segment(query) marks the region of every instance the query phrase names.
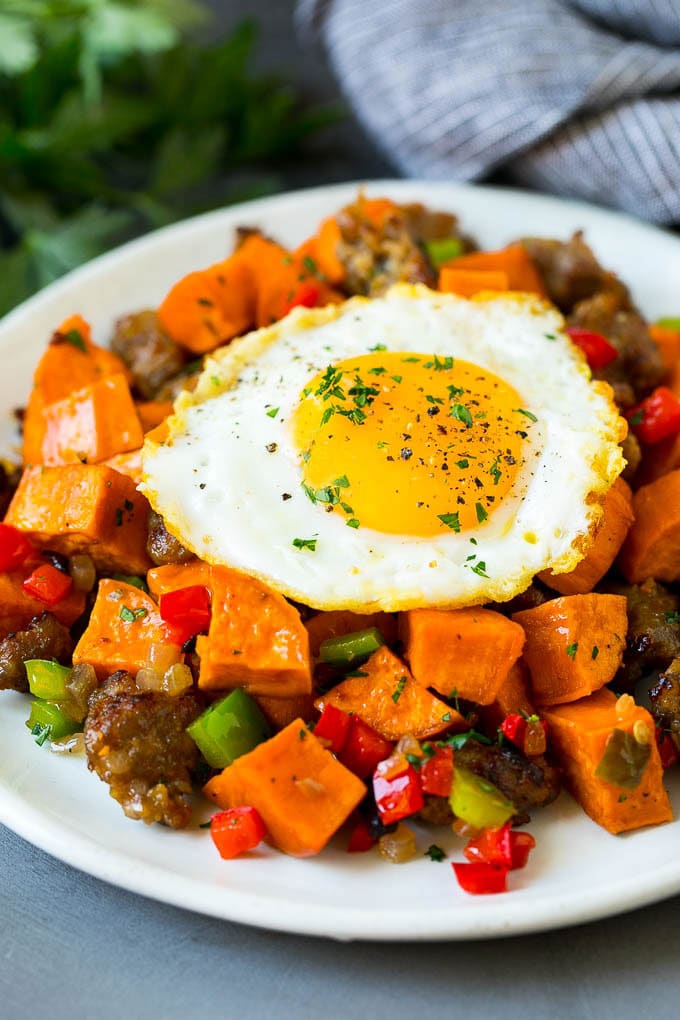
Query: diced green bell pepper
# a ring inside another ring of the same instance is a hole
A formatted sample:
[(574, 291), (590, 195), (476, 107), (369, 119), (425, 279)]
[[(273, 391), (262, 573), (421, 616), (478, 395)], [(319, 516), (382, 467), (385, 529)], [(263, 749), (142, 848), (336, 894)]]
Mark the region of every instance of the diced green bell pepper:
[(36, 738), (36, 742), (42, 745), (47, 740), (58, 740), (70, 735), (82, 729), (82, 725), (69, 718), (57, 706), (37, 698), (32, 703), (29, 717), (26, 724)]
[(680, 330), (680, 317), (665, 317), (658, 319), (656, 324), (662, 327), (666, 328), (670, 330)]
[(186, 729), (208, 763), (213, 768), (225, 768), (237, 758), (251, 750), (270, 736), (270, 730), (267, 722), (255, 701), (241, 689), (236, 689), (223, 699), (210, 706)]
[(451, 809), (456, 816), (477, 829), (497, 828), (505, 824), (516, 812), (514, 805), (492, 784), (469, 770), (454, 765), (454, 774), (452, 790), (449, 798)]
[(53, 702), (65, 701), (67, 695), (66, 685), (71, 675), (72, 669), (50, 660), (34, 659), (36, 660), (26, 660), (24, 664), (26, 669), (30, 692), (42, 700)]
[(384, 642), (381, 632), (375, 626), (344, 635), (328, 638), (320, 644), (319, 655), (321, 661), (336, 667), (345, 667), (360, 664), (370, 657)]
[(610, 784), (628, 789), (635, 789), (640, 783), (648, 764), (651, 754), (651, 743), (639, 743), (633, 734), (624, 730), (614, 728), (606, 744), (604, 753), (595, 771), (595, 775), (599, 778)]
[(451, 238), (437, 239), (429, 241), (425, 243), (426, 252), (433, 267), (437, 269), (445, 263), (458, 257), (463, 254), (464, 248), (463, 242), (458, 238)]

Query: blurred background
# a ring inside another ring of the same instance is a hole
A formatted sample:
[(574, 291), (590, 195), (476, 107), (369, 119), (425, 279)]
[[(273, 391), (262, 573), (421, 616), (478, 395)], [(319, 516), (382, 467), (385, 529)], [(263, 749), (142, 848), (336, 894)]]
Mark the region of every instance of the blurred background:
[(351, 117), (318, 47), (302, 49), (293, 24), (294, 0), (2, 0), (0, 16), (0, 314), (76, 265), (142, 232), (220, 205), (286, 189), (390, 173), (387, 164)]
[(281, 190), (338, 181), (400, 175), (444, 180), (495, 181), (610, 205), (668, 227), (680, 223), (680, 0), (445, 0), (165, 0), (0, 0), (0, 314), (80, 263), (135, 235), (208, 209)]

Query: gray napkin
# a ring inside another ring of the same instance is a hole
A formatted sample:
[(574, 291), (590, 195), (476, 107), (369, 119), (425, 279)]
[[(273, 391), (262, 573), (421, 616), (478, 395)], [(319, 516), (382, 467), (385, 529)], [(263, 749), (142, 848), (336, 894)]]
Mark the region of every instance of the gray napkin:
[(501, 168), (508, 179), (525, 186), (620, 207), (646, 219), (666, 224), (680, 223), (680, 0), (378, 0), (298, 0), (297, 16), (304, 33), (319, 32), (345, 93), (363, 123), (403, 174), (434, 179), (478, 180)]

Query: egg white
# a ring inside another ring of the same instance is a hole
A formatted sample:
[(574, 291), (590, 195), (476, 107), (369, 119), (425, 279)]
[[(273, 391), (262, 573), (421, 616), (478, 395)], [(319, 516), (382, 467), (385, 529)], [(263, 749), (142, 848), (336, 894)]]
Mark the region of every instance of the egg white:
[[(427, 606), (448, 608), (509, 599), (526, 588), (539, 570), (565, 572), (576, 566), (600, 517), (602, 498), (624, 466), (619, 443), (626, 431), (606, 384), (593, 382), (585, 361), (566, 336), (561, 314), (537, 297), (516, 294), (484, 295), (471, 301), (409, 285), (397, 285), (383, 299), (356, 299), (320, 310), (297, 309), (278, 324), (243, 337), (209, 358), (195, 391), (178, 398), (165, 443), (145, 443), (142, 489), (174, 535), (202, 559), (235, 567), (260, 578), (285, 595), (318, 609), (395, 610)], [(347, 527), (345, 519), (310, 501), (303, 491), (299, 452), (292, 441), (292, 417), (303, 387), (329, 364), (368, 352), (378, 343), (390, 350), (463, 358), (500, 376), (521, 394), (523, 406), (539, 419), (529, 427), (526, 464), (514, 488), (480, 529), (421, 539)], [(316, 550), (295, 548), (294, 539), (316, 539)]]

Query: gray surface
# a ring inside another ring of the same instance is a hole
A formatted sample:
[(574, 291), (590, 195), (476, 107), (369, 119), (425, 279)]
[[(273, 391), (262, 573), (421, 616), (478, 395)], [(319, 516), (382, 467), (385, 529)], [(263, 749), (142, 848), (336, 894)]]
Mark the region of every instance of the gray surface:
[[(59, 863), (0, 827), (0, 1020), (21, 1020), (41, 1014), (55, 1018), (134, 1018), (216, 1017), (331, 1018), (442, 1016), (504, 1017), (508, 1020), (635, 1018), (646, 1012), (660, 1018), (676, 1015), (680, 988), (677, 960), (680, 956), (679, 899), (590, 926), (560, 932), (489, 943), (421, 945), (347, 945), (269, 933), (203, 918), (122, 892)], [(248, 11), (263, 16), (262, 62), (294, 74), (308, 91), (327, 98), (337, 93), (320, 60), (300, 56), (289, 23), (290, 2), (282, 0), (236, 3), (214, 1), (228, 19)], [(309, 167), (287, 169), (286, 181), (290, 185), (385, 174), (386, 166), (351, 122), (331, 133), (332, 153)], [(395, 887), (407, 875), (395, 867)]]
[[(503, 1016), (504, 1020), (579, 1020), (583, 1018), (638, 1018), (645, 1009), (657, 1019), (677, 1014), (678, 900), (594, 925), (553, 933), (485, 943), (417, 945), (344, 944), (269, 933), (199, 917), (122, 892), (64, 866), (0, 828), (0, 858), (3, 868), (0, 891), (0, 1017), (15, 1020), (42, 1015), (61, 1018), (194, 1018), (340, 1018), (369, 1017), (399, 1020), (422, 1015), (483, 1018)], [(395, 884), (404, 874), (395, 866)]]

